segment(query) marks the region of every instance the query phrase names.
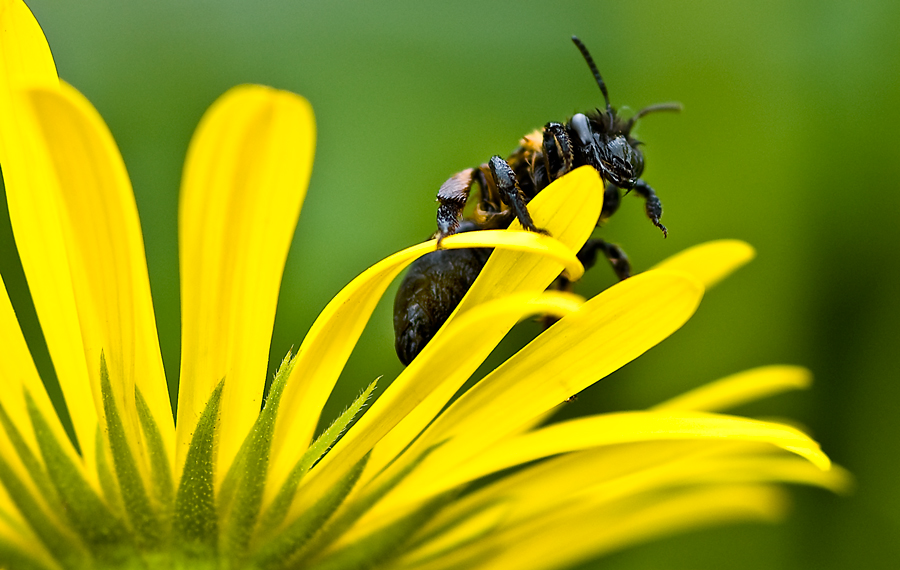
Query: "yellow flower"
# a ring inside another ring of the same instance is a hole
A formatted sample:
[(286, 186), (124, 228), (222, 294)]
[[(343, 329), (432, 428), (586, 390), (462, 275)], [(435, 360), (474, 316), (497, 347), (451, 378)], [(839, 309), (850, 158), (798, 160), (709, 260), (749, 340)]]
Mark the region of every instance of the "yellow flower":
[[(179, 225), (183, 330), (177, 420), (172, 417), (159, 349), (137, 210), (122, 159), (102, 119), (82, 95), (58, 79), (46, 39), (21, 0), (0, 0), (0, 158), (17, 247), (73, 425), (75, 442), (69, 440), (38, 377), (4, 287), (0, 296), (0, 424), (0, 567), (15, 569), (126, 568), (555, 568), (664, 533), (740, 518), (774, 518), (782, 510), (778, 482), (798, 482), (840, 490), (847, 480), (809, 437), (794, 427), (715, 413), (737, 403), (808, 384), (808, 373), (795, 367), (769, 367), (729, 378), (646, 411), (599, 415), (544, 426), (543, 421), (568, 398), (641, 354), (680, 327), (694, 311), (705, 289), (753, 257), (749, 246), (729, 240), (692, 249), (589, 300), (544, 290), (563, 268), (575, 279), (583, 271), (574, 254), (589, 236), (601, 208), (602, 188), (595, 171), (578, 169), (543, 191), (529, 206), (538, 225), (549, 229), (555, 238), (519, 231), (480, 232), (448, 237), (446, 247), (498, 247), (455, 315), (404, 372), (370, 405), (374, 383), (326, 430), (314, 438), (323, 405), (382, 293), (407, 264), (434, 248), (434, 241), (414, 246), (373, 265), (336, 296), (317, 320), (295, 356), (286, 357), (260, 413), (270, 340), (281, 273), (308, 182), (314, 147), (314, 120), (308, 103), (296, 95), (259, 86), (240, 86), (228, 92), (206, 113), (190, 145), (181, 192)], [(525, 316), (547, 312), (562, 319), (451, 404), (452, 397), (510, 328)], [(518, 467), (487, 484), (470, 485), (484, 477)]]

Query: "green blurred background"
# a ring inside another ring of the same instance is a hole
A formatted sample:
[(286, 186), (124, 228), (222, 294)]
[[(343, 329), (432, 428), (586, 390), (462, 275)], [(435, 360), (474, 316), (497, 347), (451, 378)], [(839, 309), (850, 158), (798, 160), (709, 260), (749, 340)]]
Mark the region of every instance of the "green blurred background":
[[(897, 442), (900, 431), (898, 252), (900, 148), (900, 4), (895, 0), (832, 1), (570, 2), (394, 2), (102, 1), (60, 2), (29, 0), (51, 44), (60, 75), (86, 94), (106, 119), (121, 149), (133, 182), (142, 221), (165, 366), (175, 395), (180, 343), (176, 228), (177, 196), (182, 164), (191, 133), (205, 109), (224, 91), (237, 83), (260, 82), (304, 94), (316, 110), (319, 135), (313, 178), (287, 265), (273, 338), (272, 367), (301, 339), (326, 302), (355, 275), (386, 255), (425, 238), (434, 230), (434, 192), (451, 173), (512, 150), (521, 134), (601, 104), (601, 97), (569, 36), (577, 33), (594, 53), (616, 107), (679, 100), (686, 106), (682, 115), (658, 114), (644, 119), (637, 132), (645, 143), (646, 177), (665, 204), (666, 241), (643, 216), (640, 200), (628, 198), (601, 235), (624, 246), (639, 270), (695, 243), (725, 237), (746, 239), (758, 249), (758, 260), (708, 294), (698, 314), (669, 340), (579, 397), (568, 413), (639, 408), (729, 373), (768, 363), (800, 363), (815, 371), (815, 389), (743, 408), (741, 413), (792, 416), (807, 425), (831, 456), (856, 474), (858, 487), (850, 498), (796, 488), (794, 511), (785, 525), (738, 525), (670, 538), (587, 564), (584, 568), (900, 568), (900, 501)], [(394, 287), (376, 312), (328, 407), (329, 420), (374, 377), (394, 378), (401, 369), (393, 352), (390, 307)], [(0, 220), (0, 268), (44, 376), (53, 376), (14, 249), (4, 206)], [(536, 324), (524, 323), (496, 350), (492, 363), (539, 331)], [(612, 283), (612, 273), (601, 266), (582, 281), (580, 292), (591, 295)]]

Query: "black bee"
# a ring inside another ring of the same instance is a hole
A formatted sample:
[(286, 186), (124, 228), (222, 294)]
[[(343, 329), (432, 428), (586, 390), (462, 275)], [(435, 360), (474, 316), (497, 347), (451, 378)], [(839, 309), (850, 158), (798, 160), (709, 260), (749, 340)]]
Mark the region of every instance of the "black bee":
[[(439, 250), (422, 257), (412, 264), (398, 291), (394, 305), (395, 348), (401, 361), (407, 365), (418, 354), (446, 320), (471, 286), (487, 259), (490, 249), (441, 250), (440, 242), (443, 238), (457, 232), (506, 227), (515, 218), (529, 231), (547, 233), (533, 223), (526, 204), (554, 180), (582, 165), (589, 165), (597, 170), (604, 182), (604, 202), (597, 226), (607, 220), (620, 207), (621, 190), (632, 191), (645, 200), (645, 211), (651, 222), (667, 236), (667, 229), (660, 222), (662, 206), (653, 189), (640, 178), (644, 165), (639, 141), (631, 136), (631, 130), (638, 119), (651, 112), (681, 110), (678, 103), (664, 103), (646, 107), (627, 120), (620, 119), (611, 105), (605, 84), (588, 50), (578, 38), (573, 36), (573, 41), (585, 59), (603, 95), (606, 107), (587, 113), (578, 113), (565, 123), (552, 122), (524, 137), (519, 146), (507, 159), (495, 155), (485, 164), (459, 172), (446, 181), (438, 190), (437, 234)], [(624, 252), (616, 245), (594, 238), (587, 242), (577, 255), (587, 269), (593, 265), (598, 253), (604, 253), (619, 279), (630, 277), (630, 265)], [(462, 214), (474, 183), (479, 187), (479, 199), (472, 217), (462, 220)], [(569, 284), (561, 277), (555, 286), (566, 289)]]

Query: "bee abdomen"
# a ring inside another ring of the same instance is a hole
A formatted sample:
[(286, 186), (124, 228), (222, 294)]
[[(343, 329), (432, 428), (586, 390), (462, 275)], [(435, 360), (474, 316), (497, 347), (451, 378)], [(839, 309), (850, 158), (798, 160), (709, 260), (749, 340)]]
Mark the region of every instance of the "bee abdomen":
[(477, 277), (490, 254), (491, 249), (476, 248), (472, 249), (438, 250), (425, 255), (414, 262), (402, 282), (395, 299), (393, 320), (395, 335), (395, 349), (402, 363), (407, 366), (435, 335), (462, 299)]

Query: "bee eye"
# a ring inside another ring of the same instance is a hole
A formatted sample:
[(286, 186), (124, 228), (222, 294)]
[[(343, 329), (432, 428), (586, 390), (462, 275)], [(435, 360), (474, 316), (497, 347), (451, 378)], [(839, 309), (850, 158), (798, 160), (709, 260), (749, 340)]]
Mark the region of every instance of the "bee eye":
[(643, 168), (643, 164), (642, 153), (635, 151), (633, 153), (630, 161), (636, 175), (638, 175), (642, 172)]
[(579, 142), (583, 145), (588, 145), (592, 143), (593, 139), (593, 135), (587, 116), (581, 113), (578, 113), (572, 117), (570, 124), (579, 139)]

